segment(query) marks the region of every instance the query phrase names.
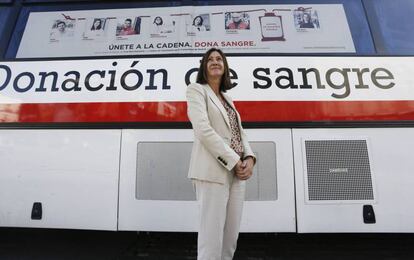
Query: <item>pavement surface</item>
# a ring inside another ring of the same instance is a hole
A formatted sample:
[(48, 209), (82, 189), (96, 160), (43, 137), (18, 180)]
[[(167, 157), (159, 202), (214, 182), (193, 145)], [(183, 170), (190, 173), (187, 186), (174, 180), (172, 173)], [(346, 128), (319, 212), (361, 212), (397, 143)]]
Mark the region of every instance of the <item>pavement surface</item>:
[[(196, 233), (133, 232), (121, 232), (45, 229), (5, 228), (0, 228), (0, 260), (7, 259), (31, 260), (36, 259), (46, 260), (53, 259), (147, 259), (177, 260), (196, 259)], [(255, 234), (247, 233), (240, 235), (237, 252), (233, 260), (261, 260), (284, 259), (369, 259), (414, 259), (414, 234), (281, 234), (267, 233)]]

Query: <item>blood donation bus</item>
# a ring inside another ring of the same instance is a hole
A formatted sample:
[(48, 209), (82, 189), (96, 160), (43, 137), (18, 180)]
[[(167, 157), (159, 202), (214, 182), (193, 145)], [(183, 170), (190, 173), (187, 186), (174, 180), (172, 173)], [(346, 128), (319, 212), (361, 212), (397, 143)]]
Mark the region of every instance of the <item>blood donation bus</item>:
[(120, 3), (87, 1), (83, 2), (59, 1), (46, 3), (33, 1), (0, 1), (0, 110), (0, 226), (105, 230), (171, 231), (196, 232), (197, 206), (191, 182), (186, 178), (193, 139), (185, 98), (186, 86), (195, 80), (201, 55), (211, 47), (221, 48), (228, 56), (233, 87), (229, 92), (241, 116), (257, 160), (252, 178), (247, 181), (246, 200), (242, 220), (241, 232), (414, 232), (414, 212), (408, 204), (414, 194), (414, 163), (412, 152), (414, 145), (414, 48), (410, 31), (414, 21), (403, 17), (414, 12), (412, 1), (361, 0), (265, 1), (258, 2), (174, 1)]

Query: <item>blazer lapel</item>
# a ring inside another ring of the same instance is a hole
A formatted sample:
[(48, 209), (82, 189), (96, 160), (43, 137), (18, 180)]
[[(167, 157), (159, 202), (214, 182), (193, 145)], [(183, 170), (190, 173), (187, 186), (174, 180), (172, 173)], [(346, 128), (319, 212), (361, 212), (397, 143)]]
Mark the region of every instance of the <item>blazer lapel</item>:
[(207, 84), (206, 86), (209, 97), (212, 101), (217, 107), (220, 111), (225, 121), (229, 128), (231, 128), (230, 125), (229, 119), (226, 111), (224, 107), (219, 99), (209, 85)]
[(222, 94), (224, 98), (227, 102), (233, 109), (235, 111), (237, 111), (235, 107), (232, 99), (231, 98), (231, 97), (224, 93), (222, 93)]

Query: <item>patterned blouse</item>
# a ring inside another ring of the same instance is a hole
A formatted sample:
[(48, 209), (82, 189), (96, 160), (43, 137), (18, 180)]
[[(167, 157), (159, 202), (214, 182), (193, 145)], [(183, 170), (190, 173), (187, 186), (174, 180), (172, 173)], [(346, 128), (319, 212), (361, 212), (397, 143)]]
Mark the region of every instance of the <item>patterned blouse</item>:
[(220, 99), (226, 111), (229, 118), (231, 129), (231, 142), (230, 146), (236, 153), (242, 157), (244, 151), (243, 146), (241, 140), (241, 136), (239, 127), (236, 113), (233, 109), (224, 99)]

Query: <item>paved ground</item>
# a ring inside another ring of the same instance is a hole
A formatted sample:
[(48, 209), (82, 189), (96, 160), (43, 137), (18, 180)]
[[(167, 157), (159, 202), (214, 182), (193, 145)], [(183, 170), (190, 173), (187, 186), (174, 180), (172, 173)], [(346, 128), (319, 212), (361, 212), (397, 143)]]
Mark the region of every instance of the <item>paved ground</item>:
[[(118, 259), (122, 260), (137, 259), (156, 259), (175, 260), (196, 259), (196, 233), (152, 233), (89, 231), (67, 230), (33, 229), (0, 228), (0, 259), (14, 259), (25, 260), (40, 259), (44, 260), (55, 259)], [(365, 259), (414, 259), (414, 234), (241, 234), (238, 245), (238, 250), (234, 260), (304, 259)]]

